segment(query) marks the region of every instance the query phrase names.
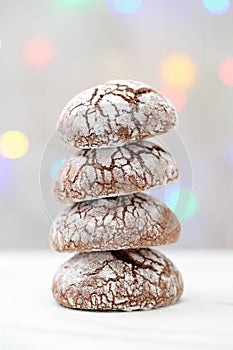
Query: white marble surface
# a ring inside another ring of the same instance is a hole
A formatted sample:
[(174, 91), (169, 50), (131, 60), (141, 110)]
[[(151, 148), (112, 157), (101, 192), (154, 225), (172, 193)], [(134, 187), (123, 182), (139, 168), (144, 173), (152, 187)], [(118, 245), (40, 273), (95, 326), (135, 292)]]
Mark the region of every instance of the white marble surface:
[(45, 251), (17, 252), (0, 252), (0, 319), (1, 323), (0, 340), (0, 350), (7, 350), (23, 349), (28, 350), (43, 350), (78, 349), (130, 349), (143, 349), (147, 346), (157, 350), (177, 349), (182, 350), (192, 349), (205, 350), (209, 349), (214, 350), (233, 349), (233, 251), (181, 251), (160, 249), (173, 261), (182, 272), (185, 284), (185, 290), (182, 300), (175, 305), (157, 310), (125, 313), (107, 312), (92, 312), (72, 310), (60, 307), (52, 298), (50, 290), (53, 273), (62, 262), (67, 259), (67, 254), (61, 255)]

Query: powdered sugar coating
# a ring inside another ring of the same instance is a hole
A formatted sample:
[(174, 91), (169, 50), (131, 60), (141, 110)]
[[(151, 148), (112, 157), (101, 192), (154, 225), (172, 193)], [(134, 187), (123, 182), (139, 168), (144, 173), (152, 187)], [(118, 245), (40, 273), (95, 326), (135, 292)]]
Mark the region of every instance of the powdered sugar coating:
[(183, 284), (181, 275), (172, 262), (161, 253), (147, 248), (148, 249), (136, 249), (101, 252), (83, 253), (77, 254), (61, 266), (54, 277), (52, 289), (55, 300), (63, 306), (72, 308), (92, 310), (117, 310), (128, 311), (140, 309), (147, 309), (156, 308), (174, 303), (180, 298), (183, 290)]
[(62, 202), (77, 202), (85, 200), (119, 195), (133, 193), (160, 186), (173, 182), (178, 178), (178, 171), (176, 163), (171, 154), (155, 144), (148, 141), (141, 141), (127, 144), (121, 147), (81, 150), (77, 151), (76, 155), (67, 160), (63, 165), (54, 181), (53, 192), (56, 199)]
[(175, 215), (163, 204), (159, 201), (143, 193), (137, 193), (135, 194), (94, 200), (81, 202), (71, 206), (57, 216), (52, 225), (50, 233), (50, 243), (53, 249), (60, 252), (71, 252), (78, 251), (82, 252), (147, 247), (172, 243), (178, 241), (180, 230), (180, 225)]
[(146, 84), (129, 80), (115, 80), (89, 89), (82, 92), (69, 101), (62, 111), (57, 127), (59, 135), (64, 142), (74, 147), (89, 148), (110, 147), (123, 145), (128, 142), (140, 140), (140, 139), (167, 132), (177, 124), (178, 117), (173, 106), (161, 95)]

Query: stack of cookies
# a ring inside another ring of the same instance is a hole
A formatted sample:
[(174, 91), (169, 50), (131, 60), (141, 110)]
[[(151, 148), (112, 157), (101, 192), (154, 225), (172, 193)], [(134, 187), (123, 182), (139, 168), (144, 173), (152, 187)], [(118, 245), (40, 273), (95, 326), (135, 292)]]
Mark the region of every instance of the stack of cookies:
[(178, 240), (180, 232), (180, 225), (174, 213), (162, 203), (142, 191), (172, 183), (179, 177), (176, 163), (171, 154), (158, 144), (150, 142), (146, 138), (167, 132), (177, 124), (177, 115), (172, 105), (156, 91), (144, 84), (132, 81), (116, 80), (87, 90), (77, 95), (65, 106), (58, 123), (58, 133), (65, 143), (77, 149), (74, 154), (63, 165), (54, 181), (53, 192), (56, 199), (64, 203), (72, 203), (68, 208), (57, 216), (52, 225), (50, 235), (51, 248), (59, 252), (72, 252), (76, 254), (61, 266), (54, 277), (52, 289), (54, 297), (58, 303), (66, 307), (90, 310), (120, 310), (125, 311), (156, 308), (174, 303), (180, 298), (183, 290), (182, 277), (172, 262), (161, 253), (148, 247), (170, 244)]

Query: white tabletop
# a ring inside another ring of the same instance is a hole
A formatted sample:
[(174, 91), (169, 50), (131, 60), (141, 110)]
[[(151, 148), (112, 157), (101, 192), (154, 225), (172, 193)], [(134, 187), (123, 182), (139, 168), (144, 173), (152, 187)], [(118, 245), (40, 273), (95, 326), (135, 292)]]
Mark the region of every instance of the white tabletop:
[(143, 349), (147, 346), (152, 346), (157, 350), (209, 349), (214, 350), (233, 349), (233, 251), (181, 251), (160, 249), (175, 263), (182, 273), (185, 284), (185, 290), (181, 301), (169, 307), (148, 311), (120, 312), (93, 312), (72, 310), (61, 307), (53, 300), (50, 289), (53, 274), (60, 264), (67, 259), (67, 254), (57, 254), (47, 251), (15, 252), (0, 252), (0, 276), (1, 280), (0, 299), (0, 319), (1, 323), (0, 344), (0, 350), (13, 350), (17, 349), (32, 350), (62, 350), (71, 348), (80, 349), (88, 349), (92, 346), (94, 350), (99, 349)]

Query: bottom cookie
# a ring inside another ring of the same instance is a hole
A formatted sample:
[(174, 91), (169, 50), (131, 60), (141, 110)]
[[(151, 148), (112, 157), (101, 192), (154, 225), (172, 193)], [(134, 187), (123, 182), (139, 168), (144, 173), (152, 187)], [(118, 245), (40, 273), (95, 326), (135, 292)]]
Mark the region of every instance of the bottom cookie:
[(63, 306), (71, 308), (90, 310), (104, 311), (127, 311), (156, 308), (169, 305), (175, 303), (180, 297), (183, 291), (183, 283), (181, 275), (172, 262), (161, 253), (152, 249), (146, 248), (136, 249), (98, 252), (80, 253), (75, 255), (61, 266), (55, 275), (53, 281), (52, 290), (55, 300)]

